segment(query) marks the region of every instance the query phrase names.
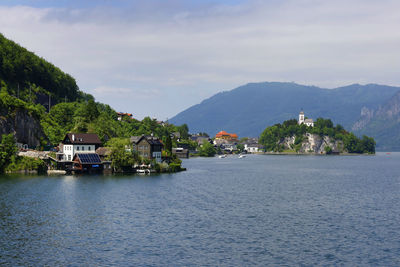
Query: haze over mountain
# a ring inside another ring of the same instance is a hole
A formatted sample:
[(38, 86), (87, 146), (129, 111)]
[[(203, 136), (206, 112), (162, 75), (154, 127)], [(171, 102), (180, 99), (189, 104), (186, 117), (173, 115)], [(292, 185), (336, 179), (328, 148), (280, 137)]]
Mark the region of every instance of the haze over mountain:
[[(331, 89), (326, 89), (313, 86), (300, 85), (295, 83), (265, 82), (261, 83), (250, 83), (227, 92), (221, 92), (183, 111), (169, 121), (175, 124), (187, 123), (191, 132), (208, 132), (211, 136), (221, 130), (237, 133), (239, 137), (250, 136), (259, 136), (264, 128), (291, 118), (297, 118), (299, 111), (303, 109), (307, 117), (315, 119), (319, 117), (330, 118), (336, 124), (340, 124), (349, 130), (360, 118), (362, 109), (374, 110), (378, 108), (400, 90), (400, 87), (396, 87), (374, 84), (361, 85), (357, 84)], [(362, 127), (358, 129), (358, 133), (363, 133)]]

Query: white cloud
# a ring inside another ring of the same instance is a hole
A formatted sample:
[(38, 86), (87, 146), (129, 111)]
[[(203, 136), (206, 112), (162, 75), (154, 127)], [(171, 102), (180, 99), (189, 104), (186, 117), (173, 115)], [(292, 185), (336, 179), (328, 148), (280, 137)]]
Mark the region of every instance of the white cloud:
[(250, 1), (232, 6), (222, 5), (202, 5), (193, 7), (178, 1), (153, 1), (147, 4), (136, 4), (126, 8), (113, 8), (71, 9), (63, 8), (0, 7), (0, 32), (50, 61), (75, 77), (81, 89), (95, 95), (98, 100), (111, 104), (114, 108), (136, 113), (137, 117), (149, 115), (161, 118), (170, 117), (185, 108), (219, 91), (227, 90), (248, 82), (261, 81), (293, 81), (320, 86), (333, 87), (355, 82), (367, 83), (371, 82), (400, 85), (400, 54), (398, 50), (400, 43), (400, 18), (398, 14), (400, 2), (392, 0), (374, 1), (361, 1), (286, 0), (282, 1)]

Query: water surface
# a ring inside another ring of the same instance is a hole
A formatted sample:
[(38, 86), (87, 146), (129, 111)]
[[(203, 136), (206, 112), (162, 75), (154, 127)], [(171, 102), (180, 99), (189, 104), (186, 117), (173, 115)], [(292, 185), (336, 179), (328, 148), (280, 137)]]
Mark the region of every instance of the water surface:
[(224, 159), (212, 158), (201, 158), (185, 160), (183, 164), (189, 170), (181, 173), (150, 176), (5, 176), (0, 178), (0, 265), (11, 266), (237, 266), (295, 265), (400, 266), (400, 153), (380, 153), (375, 156), (262, 156), (250, 155), (243, 159), (229, 157)]

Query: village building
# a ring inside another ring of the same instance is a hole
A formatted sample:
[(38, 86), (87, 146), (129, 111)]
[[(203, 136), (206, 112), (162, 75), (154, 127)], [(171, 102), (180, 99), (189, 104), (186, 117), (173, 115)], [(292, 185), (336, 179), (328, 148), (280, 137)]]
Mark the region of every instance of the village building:
[(131, 113), (127, 113), (117, 112), (117, 117), (118, 121), (122, 121), (122, 120), (125, 116), (126, 118), (133, 119), (132, 116), (132, 114)]
[(298, 123), (299, 125), (304, 124), (309, 127), (314, 127), (314, 123), (312, 119), (306, 118), (305, 119), (305, 115), (303, 111), (302, 110), (299, 114), (299, 118)]
[(179, 148), (172, 148), (172, 154), (174, 154), (179, 158), (189, 158), (189, 150), (185, 148), (177, 147)]
[(237, 134), (234, 134), (228, 133), (225, 131), (220, 131), (220, 132), (216, 134), (215, 139), (221, 139), (233, 141), (237, 141), (238, 139), (238, 138)]
[(259, 139), (257, 138), (249, 138), (244, 142), (243, 143), (244, 147), (244, 151), (246, 151), (246, 153), (254, 153), (261, 152), (264, 148), (264, 146), (258, 143)]
[(76, 153), (91, 153), (95, 154), (97, 148), (102, 144), (97, 134), (77, 133), (68, 133), (64, 138), (61, 145), (62, 160), (67, 161), (73, 161), (74, 157)]
[(195, 141), (200, 147), (204, 142), (208, 142), (212, 143), (212, 140), (207, 136), (195, 135), (190, 137), (192, 141)]
[[(234, 134), (228, 133), (225, 131), (221, 131), (216, 134), (213, 144), (214, 143), (215, 146), (219, 146), (223, 145), (225, 147), (229, 147), (229, 145), (237, 145), (238, 141), (238, 137), (237, 134)], [(232, 148), (229, 148), (234, 150), (233, 146)]]
[(104, 171), (103, 170), (103, 165), (101, 160), (98, 154), (94, 153), (77, 153), (74, 155), (73, 162), (73, 166), (72, 170), (79, 173), (82, 172), (87, 172), (91, 173)]
[(140, 136), (131, 136), (130, 140), (133, 146), (133, 151), (138, 153), (141, 157), (152, 160), (155, 159), (159, 164), (162, 160), (161, 156), (162, 154), (163, 145), (159, 138), (152, 136), (147, 136), (144, 135)]

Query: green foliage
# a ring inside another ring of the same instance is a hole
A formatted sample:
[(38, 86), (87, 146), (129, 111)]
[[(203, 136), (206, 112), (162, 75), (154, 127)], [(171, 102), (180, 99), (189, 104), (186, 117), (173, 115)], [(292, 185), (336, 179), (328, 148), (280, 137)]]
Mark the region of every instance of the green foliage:
[(4, 169), (12, 162), (12, 158), (16, 158), (15, 157), (17, 150), (17, 148), (15, 142), (15, 140), (12, 134), (7, 134), (9, 135), (2, 135), (2, 139), (0, 145), (0, 173), (4, 172)]
[(170, 152), (172, 151), (172, 141), (170, 135), (166, 136), (165, 146), (164, 149)]
[(243, 152), (245, 147), (244, 146), (244, 145), (240, 143), (237, 145), (237, 150), (238, 148), (239, 152)]
[(364, 135), (361, 139), (356, 136), (352, 133), (351, 133), (347, 135), (346, 135), (343, 140), (345, 149), (350, 153), (368, 153), (372, 154), (375, 153), (375, 144), (376, 144), (373, 138)]
[(200, 147), (199, 152), (199, 156), (204, 157), (213, 157), (216, 153), (216, 151), (213, 145), (206, 141), (204, 141), (202, 146)]
[(177, 144), (180, 145), (184, 145), (188, 146), (189, 150), (196, 150), (197, 146), (198, 146), (197, 142), (189, 139), (185, 139), (187, 140), (182, 140)]
[(5, 81), (9, 85), (10, 93), (18, 97), (25, 96), (25, 101), (32, 100), (32, 91), (41, 91), (51, 95), (55, 102), (61, 102), (65, 100), (74, 101), (81, 98), (85, 95), (80, 92), (74, 79), (69, 75), (63, 72), (52, 64), (25, 49), (14, 42), (7, 39), (0, 33), (0, 79)]
[(332, 154), (333, 151), (331, 147), (330, 146), (326, 146), (324, 149), (325, 153), (328, 154)]
[(169, 166), (169, 171), (172, 172), (177, 172), (181, 170), (181, 164), (174, 163), (170, 163)]
[(129, 169), (133, 168), (132, 167), (135, 163), (135, 159), (133, 155), (132, 154), (129, 139), (118, 138), (114, 138), (107, 142), (106, 146), (110, 148), (111, 152), (108, 158), (112, 163), (111, 165), (114, 170), (114, 171), (119, 172)]
[(45, 173), (47, 169), (47, 167), (44, 161), (38, 158), (24, 157), (19, 157), (13, 156), (11, 159), (11, 163), (6, 167), (6, 171), (8, 172), (27, 171), (36, 171), (39, 173)]

